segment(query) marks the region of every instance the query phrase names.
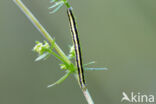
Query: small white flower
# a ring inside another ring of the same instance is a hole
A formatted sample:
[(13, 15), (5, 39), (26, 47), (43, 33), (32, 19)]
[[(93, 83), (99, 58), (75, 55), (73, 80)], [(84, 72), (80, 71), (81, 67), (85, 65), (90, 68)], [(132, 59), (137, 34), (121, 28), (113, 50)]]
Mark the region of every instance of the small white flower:
[(47, 51), (50, 47), (50, 45), (45, 41), (44, 40), (44, 44), (40, 42), (37, 41), (36, 43), (38, 43), (34, 46), (33, 51), (34, 51), (38, 53), (40, 55), (41, 55), (46, 52), (47, 52)]

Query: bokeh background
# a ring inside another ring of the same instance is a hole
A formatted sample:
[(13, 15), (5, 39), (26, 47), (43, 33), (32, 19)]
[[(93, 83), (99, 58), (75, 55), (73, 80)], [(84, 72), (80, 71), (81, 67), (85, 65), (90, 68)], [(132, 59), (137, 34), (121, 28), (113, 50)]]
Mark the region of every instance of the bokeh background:
[[(155, 81), (156, 77), (156, 23), (156, 5), (156, 0), (101, 0), (97, 1), (93, 0), (69, 0), (69, 1), (73, 8), (78, 22), (78, 26), (83, 56), (83, 62), (86, 63), (92, 61), (96, 61), (96, 64), (90, 66), (93, 67), (106, 67), (110, 69), (107, 71), (89, 71), (85, 72), (85, 76), (89, 90), (96, 104), (125, 104), (127, 102), (121, 103), (122, 93), (124, 90), (129, 96), (132, 91), (137, 94), (139, 92), (142, 94), (150, 95), (151, 94), (156, 96), (156, 85)], [(33, 62), (38, 55), (31, 50), (35, 43), (36, 40), (42, 41), (45, 40), (32, 24), (14, 3), (10, 0), (1, 0), (0, 3), (0, 104), (87, 104), (87, 103), (75, 79), (72, 75), (60, 85), (47, 89), (47, 85), (52, 83), (65, 74), (59, 67), (59, 61), (54, 57), (50, 57), (47, 61)], [(38, 19), (40, 22), (55, 39), (56, 41), (64, 51), (67, 54), (69, 50), (68, 45), (72, 43), (68, 20), (66, 12), (66, 8), (64, 5), (57, 13), (50, 15), (48, 8), (51, 5), (48, 0), (22, 0), (26, 5)]]

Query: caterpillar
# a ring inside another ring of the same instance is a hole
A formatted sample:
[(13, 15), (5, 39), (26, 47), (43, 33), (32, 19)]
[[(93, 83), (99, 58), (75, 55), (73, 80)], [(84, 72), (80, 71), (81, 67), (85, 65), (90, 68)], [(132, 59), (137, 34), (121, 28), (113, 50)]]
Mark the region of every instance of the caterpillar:
[(85, 82), (84, 76), (84, 72), (82, 64), (82, 60), (81, 51), (79, 38), (77, 29), (76, 24), (76, 22), (72, 12), (72, 8), (70, 8), (72, 7), (68, 8), (67, 12), (70, 24), (71, 31), (72, 35), (73, 42), (75, 50), (75, 54), (76, 58), (75, 59), (78, 72), (79, 81), (81, 88), (85, 90), (86, 87)]

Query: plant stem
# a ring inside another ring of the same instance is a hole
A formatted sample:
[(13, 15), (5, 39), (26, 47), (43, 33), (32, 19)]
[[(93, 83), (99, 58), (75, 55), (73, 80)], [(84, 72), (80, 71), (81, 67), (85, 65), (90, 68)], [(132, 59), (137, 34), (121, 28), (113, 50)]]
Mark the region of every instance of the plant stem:
[(68, 2), (67, 0), (63, 0), (63, 1), (68, 9), (69, 8), (71, 7)]
[[(54, 42), (53, 38), (50, 36), (50, 35), (39, 22), (31, 12), (23, 3), (21, 0), (13, 0), (17, 5), (23, 12), (33, 24), (40, 32), (49, 42), (50, 43)], [(69, 65), (73, 64), (71, 62), (67, 57), (60, 47), (58, 46), (56, 42), (55, 41), (54, 47), (55, 49), (58, 53), (64, 60), (64, 62), (65, 60), (67, 64), (68, 62), (68, 66)], [(88, 103), (89, 104), (94, 104), (94, 103), (90, 95), (88, 90), (86, 89), (87, 90), (82, 90), (85, 97)], [(68, 9), (70, 6), (67, 1), (68, 0), (63, 0), (65, 3)]]
[[(87, 88), (84, 90), (82, 90), (83, 93), (85, 97), (87, 102), (89, 103), (87, 104), (94, 104), (94, 102)], [(75, 78), (78, 80), (77, 74), (74, 74)]]
[[(52, 43), (54, 41), (52, 37), (50, 35), (44, 28), (40, 23), (30, 11), (23, 3), (21, 0), (13, 0), (19, 7), (28, 18), (39, 31), (49, 42), (50, 43)], [(55, 49), (61, 57), (63, 57), (65, 61), (69, 64), (71, 64), (70, 60), (69, 60), (65, 54), (57, 44), (55, 41), (54, 47)]]
[(83, 93), (88, 103), (89, 104), (94, 104), (94, 102), (88, 90), (89, 89), (87, 89), (83, 91)]

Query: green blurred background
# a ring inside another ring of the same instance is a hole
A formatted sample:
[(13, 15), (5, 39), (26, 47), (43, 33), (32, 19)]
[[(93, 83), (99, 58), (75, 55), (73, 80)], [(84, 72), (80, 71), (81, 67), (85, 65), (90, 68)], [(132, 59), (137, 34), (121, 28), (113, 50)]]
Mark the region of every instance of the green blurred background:
[[(93, 0), (69, 0), (74, 10), (78, 24), (79, 33), (80, 37), (83, 56), (83, 62), (86, 63), (92, 61), (96, 61), (96, 64), (92, 65), (92, 67), (106, 67), (110, 69), (107, 71), (89, 71), (85, 72), (85, 76), (89, 90), (96, 104), (129, 104), (127, 103), (121, 103), (122, 93), (123, 91), (129, 94), (132, 92), (144, 94), (148, 95), (151, 94), (156, 96), (156, 85), (155, 81), (156, 77), (156, 35), (156, 12), (155, 14), (156, 6), (156, 0), (101, 0), (97, 1)], [(77, 82), (73, 76), (71, 76), (64, 82), (60, 85), (47, 89), (47, 85), (53, 83), (65, 73), (59, 68), (59, 62), (54, 56), (45, 61), (35, 62), (34, 61), (38, 54), (32, 52), (32, 48), (35, 44), (36, 39), (40, 41), (45, 40), (42, 36), (15, 4), (10, 0), (1, 0), (0, 3), (0, 66), (0, 104), (87, 104), (87, 103), (79, 87)], [(49, 15), (48, 7), (51, 6), (48, 0), (23, 0), (24, 2), (40, 22), (55, 39), (56, 41), (65, 52), (67, 54), (69, 50), (67, 45), (72, 44), (72, 42), (65, 5), (56, 14)]]

